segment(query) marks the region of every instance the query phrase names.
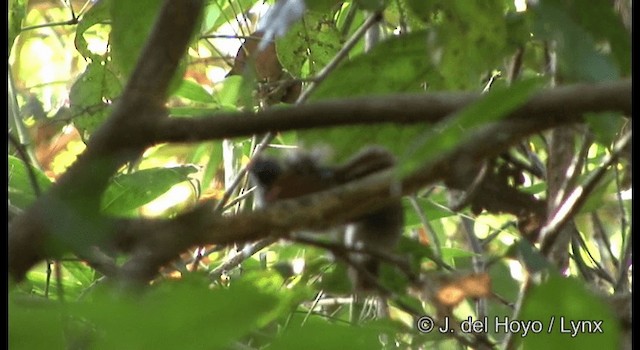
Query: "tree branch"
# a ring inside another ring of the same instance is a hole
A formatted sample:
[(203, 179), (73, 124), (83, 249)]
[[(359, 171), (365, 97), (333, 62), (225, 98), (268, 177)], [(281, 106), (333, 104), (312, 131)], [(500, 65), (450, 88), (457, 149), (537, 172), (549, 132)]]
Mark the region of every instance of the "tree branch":
[[(191, 142), (234, 137), (271, 132), (351, 125), (379, 123), (413, 124), (418, 123), (434, 123), (480, 99), (482, 94), (468, 93), (433, 93), (427, 94), (393, 95), (334, 100), (311, 103), (290, 108), (273, 108), (259, 113), (245, 112), (219, 113), (208, 117), (194, 118), (169, 118), (156, 125), (152, 138), (155, 143), (170, 142)], [(565, 86), (540, 92), (528, 102), (510, 114), (509, 118), (518, 119), (553, 118), (571, 118), (587, 112), (618, 111), (631, 115), (631, 79), (593, 84), (578, 84)]]
[[(154, 277), (160, 267), (167, 264), (185, 250), (195, 245), (240, 243), (265, 238), (286, 238), (289, 232), (299, 230), (321, 230), (344, 223), (383, 206), (401, 194), (409, 194), (428, 184), (451, 176), (462, 169), (474, 166), (484, 158), (498, 155), (522, 137), (539, 131), (547, 127), (547, 121), (534, 119), (525, 121), (512, 120), (488, 126), (472, 135), (455, 149), (424, 165), (404, 178), (400, 180), (389, 170), (319, 193), (290, 200), (279, 201), (264, 209), (227, 217), (214, 214), (209, 205), (171, 219), (146, 219), (120, 220), (113, 233), (118, 249), (134, 252), (133, 257), (125, 266), (122, 278), (138, 283), (145, 282)], [(399, 186), (402, 192), (395, 191)]]
[[(119, 225), (106, 225), (111, 233), (107, 235), (127, 244), (120, 244), (120, 248), (134, 251), (133, 259), (124, 267), (124, 274), (129, 278), (140, 281), (152, 278), (159, 267), (169, 262), (181, 252), (194, 245), (215, 244), (250, 241), (270, 236), (284, 237), (290, 231), (304, 229), (320, 229), (344, 223), (350, 219), (379, 208), (393, 197), (392, 188), (398, 188), (398, 181), (391, 172), (385, 172), (321, 193), (294, 200), (284, 201), (264, 210), (225, 218), (202, 210), (189, 213), (172, 220), (140, 219), (129, 221), (119, 221)], [(587, 111), (618, 110), (626, 113), (630, 108), (629, 82), (602, 83), (595, 86), (571, 86), (542, 93), (527, 104), (512, 114), (511, 118), (485, 127), (470, 135), (458, 147), (421, 167), (401, 180), (402, 193), (409, 194), (426, 185), (453, 175), (467, 172), (475, 167), (485, 158), (495, 156), (523, 137), (557, 125), (578, 121), (581, 112)], [(40, 212), (27, 227), (33, 230), (20, 236), (10, 229), (10, 251), (18, 245), (12, 242), (21, 241), (25, 258), (18, 264), (10, 259), (10, 271), (14, 277), (20, 277), (34, 264), (46, 256), (44, 245), (25, 247), (25, 239), (31, 238), (41, 242), (50, 228), (38, 219), (48, 217)], [(271, 114), (273, 117), (253, 118), (253, 120), (267, 119), (288, 120), (291, 111), (310, 113), (311, 109), (306, 106)], [(381, 116), (380, 109), (388, 108), (378, 104), (379, 109), (370, 109), (376, 116)], [(413, 108), (396, 106), (395, 113)], [(204, 128), (191, 124), (196, 133)], [(244, 125), (235, 118), (233, 125)], [(578, 96), (582, 96), (583, 105), (577, 102)], [(348, 109), (349, 103), (338, 103)], [(443, 100), (435, 99), (441, 107)]]
[(141, 53), (137, 65), (112, 113), (105, 123), (92, 136), (85, 151), (52, 188), (21, 215), (11, 222), (8, 235), (9, 261), (9, 272), (15, 279), (20, 280), (31, 266), (46, 257), (59, 255), (69, 249), (79, 252), (86, 251), (90, 245), (100, 242), (111, 229), (109, 220), (100, 216), (100, 200), (110, 178), (120, 167), (141, 154), (150, 142), (148, 128), (166, 114), (164, 104), (169, 84), (186, 49), (201, 12), (203, 2), (199, 0), (180, 1), (176, 0), (167, 0), (163, 5), (147, 44)]
[(446, 93), (360, 98), (320, 102), (286, 109), (275, 108), (259, 113), (223, 113), (204, 118), (168, 118), (164, 104), (170, 82), (185, 51), (202, 9), (202, 0), (166, 0), (138, 63), (111, 116), (93, 135), (86, 150), (53, 187), (22, 214), (11, 222), (8, 235), (9, 273), (19, 281), (33, 265), (46, 258), (58, 256), (69, 250), (81, 255), (93, 246), (114, 245), (132, 253), (132, 259), (118, 271), (126, 278), (141, 281), (153, 278), (158, 269), (190, 246), (250, 241), (269, 236), (282, 237), (292, 230), (324, 228), (342, 223), (382, 206), (400, 192), (390, 190), (400, 187), (405, 195), (429, 184), (477, 166), (483, 159), (496, 155), (522, 137), (553, 126), (574, 122), (585, 112), (618, 111), (631, 115), (631, 80), (588, 85), (572, 85), (541, 92), (503, 121), (486, 127), (471, 135), (460, 145), (400, 180), (388, 171), (315, 195), (276, 204), (265, 210), (229, 217), (218, 216), (205, 207), (169, 220), (146, 219), (118, 220), (100, 214), (100, 198), (112, 175), (127, 162), (141, 154), (145, 148), (160, 142), (193, 142), (270, 132), (357, 124), (386, 123), (410, 124), (438, 121), (478, 100), (481, 95), (465, 93)]

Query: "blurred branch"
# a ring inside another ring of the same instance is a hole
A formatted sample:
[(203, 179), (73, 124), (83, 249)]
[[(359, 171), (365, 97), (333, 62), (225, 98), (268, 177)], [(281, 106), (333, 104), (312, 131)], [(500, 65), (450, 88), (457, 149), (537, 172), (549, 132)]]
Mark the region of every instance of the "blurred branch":
[(215, 268), (210, 272), (209, 271), (209, 276), (212, 281), (218, 281), (223, 273), (225, 273), (236, 267), (259, 251), (276, 242), (278, 239), (270, 238), (265, 238), (251, 245), (247, 245), (241, 250), (226, 260), (220, 265)]
[(27, 129), (23, 122), (20, 112), (17, 99), (17, 91), (16, 91), (13, 77), (12, 70), (8, 68), (8, 113), (9, 133), (11, 134), (12, 131), (16, 133), (18, 138), (19, 144), (23, 146), (25, 152), (28, 157), (23, 159), (25, 163), (29, 163), (38, 169), (40, 166), (34, 153), (31, 140)]
[(326, 79), (326, 78), (348, 55), (351, 50), (359, 41), (374, 25), (379, 23), (381, 18), (381, 14), (375, 13), (367, 18), (363, 24), (356, 31), (343, 46), (337, 54), (332, 59), (313, 79), (311, 83), (297, 99), (296, 104), (306, 101), (313, 91), (315, 91), (319, 84)]
[[(149, 126), (157, 123), (166, 115), (165, 102), (169, 85), (185, 52), (200, 15), (203, 5), (201, 0), (180, 1), (176, 0), (166, 0), (163, 5), (146, 45), (141, 52), (138, 63), (112, 113), (107, 120), (93, 135), (86, 150), (58, 181), (49, 192), (39, 198), (29, 209), (12, 221), (8, 232), (9, 269), (12, 276), (18, 280), (22, 279), (27, 270), (34, 264), (48, 256), (61, 254), (69, 248), (80, 253), (100, 239), (109, 222), (100, 216), (100, 199), (109, 179), (123, 165), (139, 156), (150, 142), (149, 135)], [(65, 248), (50, 244), (50, 237), (57, 237)]]
[(547, 224), (541, 229), (541, 237), (544, 238), (541, 249), (544, 254), (548, 254), (552, 248), (563, 225), (568, 222), (582, 206), (588, 196), (595, 188), (597, 184), (611, 165), (615, 162), (620, 154), (631, 140), (631, 131), (623, 136), (614, 146), (611, 154), (607, 155), (600, 166), (589, 174), (583, 183), (575, 188), (558, 207), (557, 211), (549, 219)]
[(287, 237), (289, 232), (303, 229), (318, 230), (337, 225), (381, 207), (402, 194), (394, 189), (401, 188), (403, 194), (410, 194), (427, 185), (480, 165), (484, 158), (496, 156), (523, 137), (554, 126), (576, 122), (584, 112), (616, 111), (631, 114), (631, 80), (591, 84), (572, 85), (541, 92), (503, 121), (489, 125), (469, 135), (455, 148), (426, 163), (400, 180), (390, 170), (320, 193), (293, 200), (282, 201), (263, 210), (226, 217), (215, 213), (212, 205), (205, 205), (171, 219), (117, 219), (103, 216), (100, 211), (100, 200), (110, 178), (130, 160), (141, 155), (146, 148), (159, 142), (189, 142), (281, 131), (356, 124), (389, 123), (403, 124), (436, 122), (478, 100), (480, 94), (450, 93), (371, 97), (322, 102), (285, 109), (274, 108), (258, 113), (222, 113), (206, 118), (168, 118), (165, 103), (168, 87), (186, 50), (203, 5), (201, 0), (166, 0), (139, 61), (111, 115), (90, 139), (87, 149), (51, 189), (11, 222), (8, 235), (9, 274), (19, 281), (33, 265), (47, 258), (60, 256), (70, 250), (80, 256), (87, 256), (92, 247), (115, 248), (130, 253), (130, 260), (120, 268), (103, 259), (94, 259), (118, 279), (142, 283), (154, 277), (160, 268), (189, 248), (197, 245), (238, 243), (268, 238)]
[(9, 132), (8, 137), (9, 141), (14, 147), (20, 158), (24, 163), (25, 168), (34, 193), (36, 197), (40, 196), (42, 192), (40, 187), (37, 181), (36, 176), (34, 172), (34, 167), (31, 163), (30, 159), (27, 154), (22, 144)]
[[(282, 201), (266, 209), (227, 217), (214, 214), (212, 209), (205, 206), (172, 219), (146, 219), (116, 220), (109, 226), (113, 232), (106, 236), (113, 238), (118, 249), (134, 253), (121, 272), (123, 278), (138, 281), (145, 281), (155, 276), (159, 267), (165, 265), (185, 250), (195, 245), (240, 243), (270, 237), (286, 237), (288, 232), (304, 229), (319, 230), (342, 224), (350, 219), (379, 208), (400, 194), (390, 190), (397, 187), (398, 181), (391, 171), (387, 171), (323, 192), (293, 200)], [(471, 134), (454, 149), (423, 165), (401, 180), (402, 194), (409, 194), (429, 184), (441, 180), (470, 167), (478, 166), (484, 158), (496, 156), (523, 137), (538, 132), (558, 123), (575, 121), (574, 118), (532, 118), (509, 119), (483, 128)], [(12, 228), (10, 232), (10, 250), (23, 245), (23, 252), (31, 252), (30, 259), (10, 260), (10, 271), (14, 277), (20, 277), (34, 264), (46, 256), (44, 247), (16, 243), (30, 236), (21, 236)], [(37, 234), (45, 236), (47, 231), (44, 225)], [(31, 224), (32, 229), (39, 228)]]
[[(412, 124), (421, 123), (435, 123), (481, 99), (481, 93), (455, 93), (408, 94), (333, 100), (306, 104), (290, 108), (273, 108), (258, 113), (246, 112), (219, 113), (209, 117), (195, 118), (166, 118), (156, 125), (150, 140), (155, 143), (170, 142), (190, 142), (235, 137), (270, 132), (341, 126), (346, 125), (366, 125), (376, 123)], [(569, 85), (543, 91), (509, 115), (508, 118), (521, 120), (536, 119), (545, 120), (547, 127), (577, 121), (576, 117), (586, 112), (618, 111), (631, 116), (631, 80), (621, 80), (614, 82)]]
[[(344, 223), (354, 218), (381, 207), (399, 196), (393, 189), (400, 187), (403, 194), (410, 194), (428, 184), (441, 180), (466, 167), (473, 166), (474, 159), (480, 160), (497, 155), (522, 137), (538, 131), (545, 126), (544, 121), (534, 119), (527, 121), (511, 121), (490, 126), (473, 134), (463, 143), (451, 151), (424, 165), (398, 182), (392, 171), (386, 171), (322, 192), (290, 200), (279, 201), (268, 208), (226, 217), (212, 213), (212, 205), (208, 204), (172, 219), (119, 219), (113, 226), (113, 244), (120, 250), (132, 253), (132, 258), (123, 268), (121, 278), (141, 283), (153, 278), (160, 267), (168, 263), (186, 249), (196, 245), (240, 243), (267, 238), (287, 238), (289, 232), (301, 230), (321, 231)], [(495, 137), (499, 132), (502, 137)]]

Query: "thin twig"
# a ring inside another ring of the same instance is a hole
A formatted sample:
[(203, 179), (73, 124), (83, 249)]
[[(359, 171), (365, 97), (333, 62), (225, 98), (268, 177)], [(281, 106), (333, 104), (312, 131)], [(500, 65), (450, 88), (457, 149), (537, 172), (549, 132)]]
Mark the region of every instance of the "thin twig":
[[(349, 52), (365, 34), (368, 28), (374, 24), (379, 20), (380, 14), (373, 15), (375, 16), (370, 16), (367, 20), (350, 39), (323, 69), (311, 81), (308, 87), (299, 95), (294, 104), (297, 106), (304, 104), (310, 95), (317, 87), (337, 66), (344, 58), (346, 58)], [(253, 156), (259, 155), (266, 146), (275, 138), (275, 134), (269, 131), (255, 150)], [(240, 173), (243, 177), (247, 170), (246, 166)]]
[(253, 187), (249, 189), (244, 191), (239, 195), (225, 205), (222, 210), (223, 212), (227, 210), (232, 208), (235, 205), (241, 201), (245, 199), (255, 191), (255, 187)]
[(314, 79), (304, 91), (300, 95), (296, 101), (296, 105), (300, 104), (301, 102), (306, 101), (311, 94), (319, 85), (348, 55), (351, 50), (366, 33), (370, 27), (379, 22), (381, 16), (380, 13), (376, 13), (367, 18), (367, 19), (363, 24), (344, 45), (341, 49), (323, 69), (316, 75)]
[(15, 129), (20, 144), (24, 146), (28, 158), (33, 166), (38, 167), (37, 159), (31, 147), (29, 147), (32, 143), (30, 139), (28, 131), (21, 118), (17, 98), (13, 77), (11, 69), (8, 69), (8, 88), (9, 130)]
[[(627, 211), (625, 210), (624, 203), (622, 196), (621, 186), (620, 181), (620, 173), (617, 166), (613, 166), (614, 174), (615, 174), (614, 178), (616, 185), (616, 194), (617, 202), (619, 207), (620, 215), (620, 231), (622, 235), (621, 238), (622, 246), (624, 246), (626, 242), (625, 241), (625, 237), (624, 232), (626, 232), (627, 222)], [(619, 268), (623, 267), (620, 264)]]
[(309, 308), (308, 312), (305, 315), (303, 319), (300, 323), (300, 326), (304, 326), (304, 325), (313, 311), (319, 303), (322, 298), (324, 293), (321, 289), (317, 294)]
[[(480, 274), (484, 273), (486, 268), (486, 263), (484, 256), (483, 246), (475, 233), (474, 226), (474, 220), (463, 216), (461, 219), (469, 244), (474, 255), (472, 258), (473, 268), (475, 273)], [(476, 313), (478, 318), (482, 319), (488, 314), (486, 298), (478, 298), (476, 301)]]
[(363, 248), (359, 248), (351, 247), (341, 244), (326, 242), (321, 241), (302, 236), (294, 236), (289, 239), (295, 242), (302, 243), (325, 249), (339, 256), (345, 256), (349, 253), (354, 253), (367, 254), (380, 260), (389, 263), (398, 267), (411, 281), (415, 282), (419, 280), (419, 276), (413, 272), (411, 267), (406, 260), (392, 254), (378, 250), (371, 249), (367, 247)]
[[(431, 226), (428, 219), (419, 204), (415, 195), (411, 195), (413, 196), (409, 196), (409, 200), (421, 223), (421, 224), (429, 237), (429, 241), (433, 244), (427, 245), (430, 250), (432, 245), (434, 247), (432, 250), (434, 255), (437, 259), (441, 261), (442, 254), (441, 247), (441, 243), (435, 232)], [(440, 264), (438, 261), (437, 263), (439, 266)]]
[(587, 178), (582, 185), (576, 187), (566, 198), (558, 208), (555, 214), (541, 230), (540, 235), (545, 238), (542, 245), (542, 251), (546, 254), (551, 248), (560, 229), (580, 208), (586, 199), (589, 193), (591, 193), (599, 181), (606, 172), (609, 167), (613, 164), (624, 148), (631, 139), (631, 132), (627, 132), (616, 144), (613, 148), (612, 152), (606, 157), (601, 166), (589, 174)]
[(619, 272), (614, 290), (617, 293), (627, 292), (628, 284), (629, 283), (628, 272), (629, 266), (631, 265), (632, 247), (632, 235), (629, 235), (626, 245), (621, 257), (620, 262)]
[(64, 294), (64, 290), (62, 276), (62, 262), (56, 260), (55, 259), (53, 263), (56, 283), (56, 289), (58, 300), (59, 302), (64, 303), (65, 299)]
[(266, 238), (261, 240), (250, 245), (246, 245), (243, 249), (233, 256), (214, 269), (209, 273), (209, 277), (214, 281), (219, 280), (220, 276), (224, 273), (234, 268), (253, 255), (257, 252), (276, 242), (278, 238)]
[[(232, 194), (240, 183), (244, 178), (248, 171), (248, 165), (240, 169), (236, 176), (228, 187), (223, 196), (217, 204), (214, 210), (215, 212), (219, 212), (223, 211)], [(254, 149), (253, 153), (252, 158), (260, 154), (273, 139), (275, 137), (273, 133), (267, 133), (260, 142)]]
[(458, 212), (460, 211), (473, 200), (478, 191), (482, 184), (487, 174), (488, 167), (488, 163), (485, 159), (482, 164), (478, 173), (474, 178), (472, 182), (468, 187), (463, 193), (462, 196), (449, 206), (450, 210), (454, 212)]
[(510, 153), (506, 152), (500, 156), (501, 159), (519, 169), (525, 170), (527, 171), (536, 177), (540, 179), (544, 178), (544, 172), (538, 167), (532, 164), (527, 163), (520, 158), (517, 157)]
[(52, 261), (47, 259), (46, 264), (46, 275), (44, 291), (44, 297), (47, 298), (49, 297), (49, 293), (50, 289), (52, 272), (52, 266), (53, 262)]
[(605, 249), (607, 255), (611, 260), (613, 266), (619, 267), (619, 262), (617, 258), (613, 253), (611, 247), (611, 243), (605, 231), (605, 229), (597, 213), (598, 212), (591, 212), (591, 220), (596, 240), (600, 240), (602, 242), (598, 246), (601, 251), (601, 256), (603, 257), (606, 255), (601, 250)]
[(78, 20), (77, 18), (73, 18), (71, 19), (66, 21), (49, 23), (45, 23), (26, 27), (21, 28), (21, 32), (39, 29), (42, 28), (53, 27), (57, 26), (74, 25), (78, 24)]
[(573, 241), (579, 245), (578, 247), (574, 246), (576, 250), (574, 253), (576, 255), (580, 255), (579, 248), (586, 252), (592, 264), (595, 266), (594, 271), (596, 271), (596, 274), (605, 280), (613, 284), (615, 283), (615, 280), (592, 254), (583, 236), (578, 232), (573, 236)]
[(18, 140), (9, 132), (8, 137), (10, 142), (15, 148), (23, 162), (33, 190), (36, 197), (40, 196), (42, 192), (36, 177), (35, 172), (31, 165), (30, 160), (24, 149), (22, 144), (20, 144)]
[[(530, 275), (527, 275), (527, 278), (521, 286), (514, 308), (511, 319), (513, 320), (520, 319), (520, 315), (524, 301), (532, 286), (533, 286), (533, 282)], [(517, 333), (511, 332), (507, 332), (504, 337), (502, 343), (501, 349), (508, 350), (514, 349), (516, 345), (516, 337), (513, 336)]]
[(491, 231), (485, 238), (481, 240), (481, 243), (484, 249), (493, 239), (494, 239), (501, 233), (505, 231), (508, 227), (517, 227), (516, 221), (511, 220), (505, 223), (498, 228), (497, 229), (490, 227)]

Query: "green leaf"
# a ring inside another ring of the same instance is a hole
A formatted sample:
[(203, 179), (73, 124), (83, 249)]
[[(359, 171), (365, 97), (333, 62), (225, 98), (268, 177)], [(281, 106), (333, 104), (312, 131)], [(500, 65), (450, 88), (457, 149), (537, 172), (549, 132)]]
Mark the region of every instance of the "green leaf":
[(11, 52), (11, 49), (16, 38), (21, 32), (22, 26), (22, 22), (26, 15), (27, 4), (27, 0), (9, 0), (8, 26), (9, 30), (8, 41), (8, 52)]
[(85, 32), (96, 24), (106, 24), (110, 18), (110, 14), (109, 12), (111, 4), (111, 0), (102, 0), (97, 2), (92, 6), (91, 6), (87, 12), (83, 14), (76, 28), (75, 46), (78, 51), (83, 57), (91, 59), (94, 62), (99, 62), (103, 60), (101, 56), (95, 54), (89, 49), (87, 41), (84, 36)]
[(188, 180), (188, 175), (198, 170), (193, 166), (188, 165), (170, 168), (157, 168), (147, 169), (128, 174), (124, 174), (118, 175), (112, 179), (111, 183), (105, 192), (102, 199), (102, 210), (106, 213), (113, 215), (127, 215), (133, 210), (153, 200), (168, 191), (173, 186), (181, 182)]
[(451, 261), (456, 258), (466, 258), (475, 256), (478, 254), (473, 253), (473, 252), (457, 248), (446, 247), (442, 247), (441, 250), (442, 255), (442, 259), (445, 261)]
[(193, 81), (188, 79), (184, 79), (181, 84), (174, 93), (174, 95), (191, 100), (196, 102), (207, 103), (212, 103), (213, 99), (212, 95), (200, 85)]
[(80, 286), (84, 288), (89, 287), (95, 280), (96, 271), (83, 262), (77, 261), (64, 261), (62, 264), (65, 269)]
[(478, 101), (467, 107), (453, 116), (446, 119), (432, 127), (424, 134), (415, 140), (415, 144), (405, 156), (407, 161), (402, 162), (402, 172), (410, 172), (420, 165), (433, 160), (438, 156), (442, 155), (451, 150), (457, 145), (468, 135), (483, 126), (501, 119), (527, 101), (540, 86), (540, 80), (532, 79), (517, 82), (509, 88), (493, 89)]
[[(615, 174), (613, 171), (609, 171), (602, 177), (596, 186), (591, 192), (582, 206), (579, 211), (580, 214), (594, 212), (601, 209), (608, 202), (614, 202), (612, 194), (616, 192)], [(582, 179), (586, 178), (586, 175), (582, 177)]]
[(361, 9), (369, 11), (378, 11), (384, 8), (385, 4), (385, 2), (389, 2), (388, 1), (380, 0), (356, 0), (355, 2), (358, 4)]
[[(534, 35), (541, 39), (555, 41), (558, 60), (558, 74), (565, 81), (593, 81), (612, 80), (619, 77), (619, 69), (613, 63), (612, 59), (597, 48), (593, 37), (578, 19), (574, 20), (571, 16), (575, 9), (567, 5), (567, 1), (553, 0), (539, 1), (536, 6), (531, 6), (531, 12), (534, 16)], [(597, 21), (601, 20), (600, 15), (605, 15), (607, 10), (598, 15)], [(576, 7), (589, 7), (583, 3)]]
[[(337, 68), (319, 87), (310, 99), (316, 100), (363, 95), (378, 95), (390, 93), (423, 91), (422, 83), (426, 82), (431, 86), (441, 86), (438, 81), (441, 77), (425, 57), (427, 50), (425, 44), (425, 32), (417, 32), (392, 38), (377, 45), (370, 53), (361, 55)], [(299, 138), (307, 147), (329, 144), (339, 160), (346, 158), (366, 145), (383, 145), (393, 153), (398, 154), (406, 153), (411, 140), (425, 133), (430, 127), (426, 125), (409, 126), (393, 124), (366, 126), (354, 126), (298, 132)], [(376, 72), (372, 77), (371, 72)]]
[(586, 5), (580, 2), (564, 1), (547, 1), (562, 8), (565, 13), (572, 18), (572, 22), (581, 27), (590, 34), (596, 44), (606, 43), (610, 46), (611, 54), (621, 72), (626, 76), (631, 70), (631, 35), (625, 28), (620, 18), (620, 15), (615, 12), (614, 7), (608, 0), (595, 0), (591, 1)]
[(66, 348), (65, 334), (63, 328), (64, 323), (60, 322), (62, 316), (61, 311), (61, 304), (33, 297), (27, 298), (13, 294), (9, 297), (8, 328), (9, 348), (16, 350), (19, 349), (62, 349)]
[(317, 288), (325, 291), (329, 293), (342, 294), (347, 294), (352, 292), (352, 285), (347, 273), (346, 265), (342, 264), (334, 264), (334, 268), (330, 269), (324, 273), (323, 277), (319, 284)]
[(412, 17), (420, 19), (425, 22), (428, 22), (432, 15), (433, 10), (430, 2), (419, 0), (406, 0), (406, 8), (408, 12)]
[(522, 239), (512, 245), (512, 248), (510, 250), (514, 249), (521, 260), (524, 264), (526, 269), (531, 273), (535, 273), (540, 271), (545, 270), (551, 269), (551, 265), (539, 251), (533, 247), (529, 241)]
[(171, 117), (209, 117), (217, 113), (228, 111), (226, 112), (238, 111), (234, 108), (212, 107), (173, 107), (169, 109), (169, 113)]
[(615, 141), (616, 137), (621, 130), (626, 121), (620, 114), (609, 112), (603, 112), (601, 113), (589, 113), (585, 114), (585, 119), (598, 142), (606, 146), (610, 145)]
[[(490, 265), (489, 272), (492, 290), (506, 300), (517, 300), (520, 289), (520, 282), (516, 280), (512, 277), (511, 271), (507, 261), (504, 259)], [(500, 302), (488, 302), (489, 310), (489, 315), (499, 315), (502, 317), (507, 316), (511, 317), (513, 310), (508, 306)], [(499, 335), (503, 336), (506, 334), (502, 333)]]
[(214, 26), (220, 17), (222, 13), (220, 6), (214, 2), (210, 2), (205, 6), (204, 10), (203, 23), (202, 21), (201, 32), (206, 33), (210, 31)]
[(202, 170), (203, 176), (202, 174), (201, 188), (204, 190), (208, 189), (212, 180), (219, 168), (222, 162), (222, 153), (221, 142), (208, 142), (206, 143), (202, 143), (196, 147), (194, 151), (187, 161), (188, 163), (197, 164), (201, 164), (205, 161), (207, 162)]
[(229, 108), (235, 108), (238, 104), (238, 99), (246, 85), (242, 76), (235, 75), (227, 77), (224, 81), (221, 89), (216, 93), (215, 97), (219, 104), (225, 106)]
[(137, 1), (117, 0), (112, 0), (111, 8), (112, 30), (111, 36), (112, 56), (114, 62), (124, 74), (128, 77), (135, 67), (139, 56), (147, 40), (162, 3), (162, 0), (141, 0)]
[[(615, 349), (620, 348), (619, 322), (604, 302), (586, 289), (582, 283), (572, 278), (565, 278), (558, 275), (552, 275), (546, 282), (531, 289), (524, 301), (520, 317), (524, 322), (538, 320), (543, 324), (543, 332), (530, 332), (526, 337), (522, 338), (524, 348), (537, 349), (541, 348), (550, 349)], [(576, 333), (572, 337), (571, 322), (585, 327), (583, 331)], [(600, 322), (602, 332), (594, 331), (593, 322)]]
[(379, 334), (379, 330), (372, 327), (360, 326), (357, 327), (346, 324), (330, 323), (318, 317), (309, 317), (306, 323), (298, 322), (291, 322), (289, 327), (271, 344), (270, 348), (277, 349), (303, 349), (308, 350), (323, 349), (377, 349), (381, 348), (378, 338)]
[(254, 330), (265, 326), (286, 310), (286, 298), (271, 292), (266, 292), (254, 285), (246, 284), (234, 284), (228, 289), (209, 290), (206, 280), (185, 280), (174, 283), (166, 283), (144, 295), (113, 299), (111, 295), (95, 295), (95, 301), (89, 304), (79, 304), (74, 307), (76, 313), (90, 321), (99, 332), (92, 347), (96, 349), (113, 349), (126, 347), (132, 349), (226, 349), (231, 341), (236, 340)]
[(209, 159), (204, 170), (202, 181), (202, 187), (206, 189), (209, 187), (219, 167), (223, 160), (222, 151), (222, 142), (217, 142), (212, 145), (211, 150), (209, 155)]
[(397, 37), (393, 37), (375, 46), (369, 53), (358, 56), (337, 68), (318, 88), (311, 98), (313, 100), (382, 94), (393, 92), (415, 92), (424, 90), (421, 84), (425, 82), (434, 86), (439, 86), (441, 77), (427, 58), (428, 52), (426, 45), (426, 32), (420, 31)]
[(397, 250), (404, 255), (408, 256), (410, 260), (411, 265), (415, 270), (419, 270), (425, 258), (431, 261), (435, 261), (436, 256), (432, 249), (432, 245), (426, 245), (422, 244), (416, 240), (412, 239), (402, 236), (398, 244)]
[(383, 263), (380, 265), (379, 276), (379, 281), (381, 285), (394, 292), (400, 294), (404, 293), (407, 289), (409, 282), (407, 275), (401, 271), (399, 271), (397, 267), (393, 267), (387, 264)]
[(71, 88), (69, 95), (71, 113), (74, 117), (74, 125), (78, 128), (85, 138), (95, 131), (104, 121), (107, 118), (112, 101), (120, 95), (122, 87), (117, 77), (103, 64), (96, 62), (88, 64), (85, 71), (76, 81)]
[(243, 12), (247, 11), (253, 7), (258, 0), (237, 0), (233, 1), (225, 0), (213, 0), (211, 6), (215, 6), (220, 9), (222, 14), (218, 16), (218, 18), (214, 25), (208, 31), (213, 31), (217, 29), (221, 26), (229, 22), (233, 22), (237, 16), (242, 16)]
[(397, 298), (391, 299), (391, 303), (397, 304), (401, 304), (409, 306), (413, 310), (424, 313), (424, 305), (423, 301), (414, 296), (412, 296), (406, 293), (399, 293)]
[[(416, 198), (419, 205), (424, 216), (430, 221), (452, 216), (457, 214), (444, 206), (438, 204), (431, 199), (425, 198)], [(420, 226), (422, 225), (420, 218), (408, 199), (403, 201), (405, 217), (405, 225), (409, 227)]]
[(439, 0), (427, 2), (430, 6), (427, 13), (432, 15), (427, 17), (429, 26), (428, 35), (428, 40), (422, 39), (428, 46), (429, 58), (438, 68), (444, 78), (444, 86), (449, 89), (460, 89), (479, 88), (482, 76), (487, 72), (502, 66), (502, 60), (512, 54), (513, 50), (508, 39), (507, 25), (503, 0), (473, 1), (464, 1)]
[(337, 7), (338, 4), (342, 5), (339, 1), (333, 0), (315, 0), (311, 1), (305, 1), (308, 11), (322, 12), (326, 12)]
[(383, 146), (395, 155), (406, 153), (407, 147), (411, 145), (410, 141), (423, 134), (432, 126), (428, 125), (414, 125), (384, 124), (382, 125), (361, 125), (302, 131), (297, 132), (298, 138), (306, 147), (325, 146), (330, 145), (332, 150), (335, 155), (335, 161), (341, 161), (347, 159), (364, 147), (372, 145)]
[[(321, 13), (308, 11), (305, 15), (302, 21), (298, 21), (290, 29), (285, 36), (276, 40), (276, 51), (280, 62), (285, 69), (294, 76), (299, 77), (305, 77), (310, 74), (314, 74), (321, 70), (335, 55), (341, 49), (340, 34), (334, 22), (329, 15), (325, 15)], [(308, 71), (303, 73), (303, 66), (308, 64)]]
[[(36, 194), (29, 176), (27, 165), (20, 159), (10, 155), (8, 155), (8, 191), (9, 203), (14, 206), (21, 209), (26, 209), (30, 204), (34, 202), (36, 198)], [(31, 167), (40, 190), (43, 193), (51, 187), (52, 183), (46, 175), (41, 171), (33, 167)]]

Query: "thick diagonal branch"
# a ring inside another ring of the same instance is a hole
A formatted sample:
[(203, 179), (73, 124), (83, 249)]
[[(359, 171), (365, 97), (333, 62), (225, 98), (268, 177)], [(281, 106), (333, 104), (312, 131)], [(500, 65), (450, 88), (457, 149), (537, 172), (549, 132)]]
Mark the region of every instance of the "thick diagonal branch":
[(93, 135), (86, 150), (52, 188), (19, 217), (12, 221), (8, 235), (9, 259), (9, 271), (14, 278), (20, 280), (31, 266), (46, 257), (58, 255), (69, 249), (81, 252), (105, 237), (110, 230), (109, 220), (100, 217), (100, 198), (110, 179), (126, 162), (142, 154), (146, 146), (151, 143), (149, 130), (166, 114), (164, 106), (169, 85), (185, 52), (201, 12), (203, 4), (202, 0), (166, 0), (163, 6), (145, 47), (140, 54), (137, 65), (113, 111), (105, 123)]
[(141, 219), (120, 221), (114, 233), (115, 245), (121, 250), (133, 252), (133, 258), (125, 266), (122, 277), (139, 282), (144, 282), (154, 277), (160, 267), (168, 263), (186, 249), (194, 245), (236, 243), (256, 240), (267, 237), (286, 237), (289, 232), (299, 230), (318, 230), (345, 223), (352, 219), (377, 209), (403, 194), (409, 194), (426, 185), (451, 176), (455, 173), (474, 166), (483, 159), (498, 155), (506, 148), (525, 136), (548, 128), (549, 119), (520, 121), (506, 121), (485, 127), (472, 135), (458, 147), (425, 164), (404, 178), (399, 178), (390, 170), (319, 193), (291, 200), (280, 201), (263, 210), (226, 217), (214, 215), (212, 211), (201, 208), (173, 219)]

